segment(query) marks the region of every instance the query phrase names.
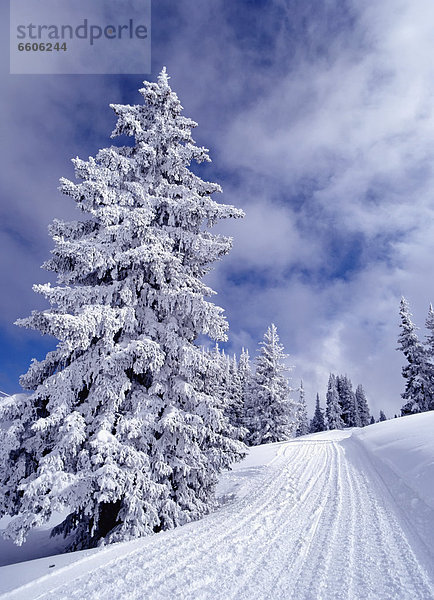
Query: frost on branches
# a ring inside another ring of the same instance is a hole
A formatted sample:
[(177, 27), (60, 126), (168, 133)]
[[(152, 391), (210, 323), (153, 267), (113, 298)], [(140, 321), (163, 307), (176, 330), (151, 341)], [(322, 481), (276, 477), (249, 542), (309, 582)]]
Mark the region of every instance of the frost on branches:
[(247, 413), (249, 418), (248, 426), (250, 430), (249, 441), (250, 445), (257, 445), (290, 439), (294, 435), (295, 423), (295, 404), (290, 395), (292, 390), (284, 373), (288, 370), (283, 361), (286, 357), (283, 347), (279, 342), (276, 325), (272, 324), (264, 335), (264, 341), (260, 343), (262, 347), (261, 352), (256, 361), (256, 370), (252, 380)]
[(345, 427), (357, 427), (361, 426), (356, 397), (354, 393), (351, 380), (346, 375), (337, 377), (337, 387), (341, 409), (341, 417)]
[(339, 396), (337, 377), (333, 374), (329, 374), (328, 387), (326, 397), (326, 409), (327, 425), (330, 430), (337, 429), (343, 429), (344, 423), (341, 416), (342, 414), (342, 409)]
[(363, 386), (359, 384), (356, 389), (355, 395), (357, 408), (359, 417), (359, 426), (364, 427), (370, 424), (371, 415)]
[(397, 349), (402, 351), (408, 363), (402, 369), (402, 374), (406, 382), (405, 390), (401, 395), (405, 402), (401, 409), (401, 414), (404, 415), (426, 411), (430, 409), (432, 391), (430, 381), (429, 363), (427, 359), (427, 352), (418, 338), (416, 331), (416, 327), (412, 321), (409, 305), (406, 299), (402, 298), (400, 303), (401, 331), (398, 340), (399, 345)]
[(215, 202), (210, 196), (221, 188), (201, 179), (188, 168), (191, 162), (210, 161), (207, 149), (196, 146), (190, 132), (197, 123), (181, 115), (182, 108), (164, 69), (155, 83), (144, 82), (143, 105), (111, 105), (118, 119), (112, 136), (134, 136), (135, 145), (104, 148), (87, 161), (74, 159), (77, 184), (62, 178), (60, 190), (75, 201), (86, 217), (74, 222), (55, 221), (50, 230), (56, 246), (44, 267), (57, 274), (57, 285), (36, 285), (34, 290), (48, 298), (51, 308), (21, 320), (17, 324), (57, 337), (59, 345), (40, 362), (34, 360), (20, 384), (33, 393), (2, 404), (1, 418), (9, 424), (0, 452), (0, 514), (15, 515), (7, 534), (21, 544), (30, 528), (47, 522), (54, 511), (69, 510), (68, 516), (54, 531), (69, 536), (70, 548), (85, 548), (106, 541), (126, 540), (197, 519), (212, 507), (217, 474), (243, 455), (245, 446), (230, 435), (230, 426), (217, 399), (206, 391), (203, 373), (209, 371), (210, 356), (194, 344), (200, 333), (217, 340), (226, 340), (227, 324), (221, 309), (205, 299), (215, 293), (201, 281), (212, 263), (230, 251), (231, 239), (211, 234), (207, 229), (222, 218), (243, 216), (241, 211)]
[(295, 433), (297, 437), (305, 435), (309, 433), (309, 423), (307, 413), (307, 409), (305, 397), (305, 393), (303, 385), (303, 381), (301, 381), (299, 391), (299, 400), (296, 407), (296, 429)]
[(426, 338), (425, 353), (426, 358), (425, 365), (425, 377), (427, 381), (429, 390), (428, 405), (428, 410), (434, 410), (434, 311), (432, 305), (430, 304), (427, 318), (425, 324), (428, 334)]

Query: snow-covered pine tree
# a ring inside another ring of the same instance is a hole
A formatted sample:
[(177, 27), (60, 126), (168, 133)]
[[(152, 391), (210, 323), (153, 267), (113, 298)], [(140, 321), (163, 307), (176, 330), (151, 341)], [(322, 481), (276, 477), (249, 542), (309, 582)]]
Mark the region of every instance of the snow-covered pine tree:
[(295, 431), (297, 437), (305, 435), (309, 432), (309, 423), (308, 419), (306, 402), (305, 397), (305, 393), (303, 385), (303, 381), (301, 381), (299, 391), (299, 398), (298, 403), (296, 407), (296, 433)]
[(371, 426), (372, 424), (376, 424), (374, 423), (376, 422), (374, 417), (372, 414), (370, 421)]
[(194, 342), (201, 333), (222, 341), (228, 326), (220, 308), (205, 299), (214, 292), (201, 281), (212, 263), (230, 251), (231, 239), (211, 234), (207, 229), (222, 218), (243, 216), (240, 210), (214, 202), (210, 194), (221, 191), (219, 185), (202, 180), (188, 168), (191, 162), (210, 161), (207, 149), (196, 146), (190, 132), (197, 123), (181, 115), (182, 107), (163, 69), (156, 83), (145, 82), (142, 90), (144, 105), (111, 105), (119, 120), (112, 136), (135, 136), (134, 146), (108, 147), (87, 161), (73, 160), (79, 184), (62, 178), (60, 191), (73, 199), (86, 216), (82, 221), (54, 222), (50, 230), (56, 245), (45, 268), (57, 274), (58, 285), (37, 285), (34, 290), (46, 296), (52, 307), (17, 323), (57, 337), (60, 343), (42, 362), (34, 361), (20, 384), (34, 393), (2, 405), (2, 420), (11, 422), (0, 449), (0, 515), (17, 515), (8, 528), (8, 535), (21, 544), (30, 528), (47, 522), (54, 511), (69, 510), (69, 515), (54, 531), (70, 536), (70, 549), (94, 546), (103, 538), (107, 541), (123, 540), (168, 528), (202, 516), (211, 507), (218, 472), (243, 455), (245, 446), (227, 435), (229, 425), (218, 400), (204, 391), (200, 377), (209, 358)]
[(247, 349), (242, 348), (241, 354), (238, 363), (238, 372), (240, 380), (243, 401), (243, 405), (245, 405), (250, 388), (251, 384), (252, 375), (250, 359), (249, 353)]
[(342, 408), (339, 401), (339, 396), (337, 384), (337, 377), (333, 374), (329, 374), (328, 387), (326, 397), (326, 414), (327, 424), (329, 429), (341, 429), (345, 426), (341, 416)]
[(229, 373), (229, 379), (227, 389), (227, 400), (226, 413), (230, 423), (236, 432), (237, 439), (244, 440), (248, 432), (248, 431), (244, 426), (244, 411), (243, 388), (243, 383), (242, 376), (235, 354), (230, 362)]
[(354, 394), (351, 380), (346, 376), (337, 376), (337, 386), (339, 397), (339, 401), (341, 408), (341, 417), (346, 427), (356, 427), (360, 426), (360, 421), (356, 401), (355, 394)]
[(426, 327), (428, 334), (426, 338), (425, 353), (425, 377), (429, 384), (428, 410), (434, 410), (434, 311), (432, 306), (430, 303), (428, 314), (426, 321)]
[(416, 333), (416, 328), (411, 319), (411, 315), (408, 302), (403, 296), (400, 303), (401, 332), (398, 338), (398, 346), (397, 350), (401, 350), (407, 360), (407, 364), (402, 369), (402, 374), (406, 382), (405, 390), (401, 395), (405, 402), (401, 409), (402, 416), (409, 414), (427, 411), (430, 404), (431, 391), (429, 378), (429, 370), (427, 367), (427, 358), (425, 350), (423, 346), (420, 342)]
[(379, 417), (379, 422), (382, 422), (387, 420), (387, 418), (385, 414), (382, 410), (380, 410)]
[(241, 387), (241, 382), (238, 371), (238, 365), (235, 353), (229, 363), (229, 378), (227, 388), (228, 405), (226, 410), (230, 423), (235, 426), (238, 426), (243, 416), (242, 398)]
[(320, 400), (318, 392), (316, 398), (316, 403), (314, 415), (311, 421), (310, 426), (310, 433), (315, 433), (327, 430), (324, 418), (324, 414), (322, 409), (320, 405)]
[[(242, 441), (245, 437), (247, 433), (247, 429), (242, 426), (237, 424), (235, 415), (237, 404), (237, 399), (239, 399), (239, 386), (237, 382), (238, 377), (232, 378), (232, 362), (222, 349), (221, 352), (217, 343), (211, 351), (207, 350), (205, 353), (208, 359), (206, 366), (199, 376), (202, 381), (198, 388), (209, 396), (215, 398), (216, 405), (224, 412), (226, 425), (221, 433), (226, 437)], [(236, 365), (236, 358), (234, 355), (235, 367)]]
[(365, 392), (361, 384), (359, 384), (356, 389), (355, 395), (357, 408), (359, 419), (359, 426), (363, 427), (370, 424), (370, 414), (369, 407), (367, 401)]
[(264, 336), (264, 341), (259, 343), (262, 347), (259, 355), (256, 360), (256, 369), (252, 381), (249, 410), (251, 421), (249, 428), (250, 432), (248, 438), (250, 445), (257, 445), (290, 439), (294, 432), (295, 424), (294, 411), (295, 407), (291, 395), (292, 390), (287, 379), (284, 374), (288, 369), (284, 363), (286, 357), (282, 344), (280, 344), (276, 326), (272, 324), (267, 330)]
[(249, 413), (249, 408), (251, 404), (252, 372), (250, 358), (248, 350), (243, 347), (241, 353), (238, 363), (238, 373), (240, 380), (243, 412), (241, 418), (240, 424), (247, 430), (246, 439), (249, 440), (250, 431), (250, 427), (252, 419), (251, 415)]
[(225, 408), (225, 412), (227, 413), (230, 402), (231, 373), (231, 363), (230, 358), (223, 349), (219, 354), (217, 359), (220, 366), (219, 394), (221, 398), (223, 404)]
[(222, 349), (221, 351), (217, 342), (212, 349), (206, 351), (209, 359), (207, 366), (207, 370), (202, 374), (204, 378), (204, 388), (207, 394), (211, 396), (219, 399), (219, 405), (226, 411), (228, 400), (229, 368), (229, 364), (226, 355)]

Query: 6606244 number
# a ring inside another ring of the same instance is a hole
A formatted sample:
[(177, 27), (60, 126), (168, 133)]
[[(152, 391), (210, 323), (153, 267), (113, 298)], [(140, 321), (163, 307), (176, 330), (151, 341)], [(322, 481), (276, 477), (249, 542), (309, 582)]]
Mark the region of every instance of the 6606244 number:
[(43, 52), (62, 51), (67, 51), (67, 46), (65, 42), (61, 44), (58, 42), (54, 43), (48, 42), (29, 42), (27, 43), (18, 43), (18, 51), (35, 51), (33, 52), (39, 51)]

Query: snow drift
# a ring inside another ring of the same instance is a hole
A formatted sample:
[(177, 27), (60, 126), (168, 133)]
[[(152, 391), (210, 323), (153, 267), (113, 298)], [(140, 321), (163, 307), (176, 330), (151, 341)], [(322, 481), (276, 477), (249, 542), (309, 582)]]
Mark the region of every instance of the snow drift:
[(101, 598), (108, 595), (117, 599), (136, 597), (156, 598), (254, 599), (299, 600), (349, 598), (353, 600), (417, 600), (431, 600), (434, 596), (433, 549), (434, 495), (433, 469), (434, 461), (433, 412), (388, 421), (361, 429), (325, 432), (302, 437), (289, 442), (254, 447), (246, 459), (221, 477), (219, 488), (222, 508), (199, 521), (160, 534), (83, 553), (74, 553), (0, 568), (0, 592), (8, 592), (7, 599), (53, 598), (57, 600), (74, 597)]

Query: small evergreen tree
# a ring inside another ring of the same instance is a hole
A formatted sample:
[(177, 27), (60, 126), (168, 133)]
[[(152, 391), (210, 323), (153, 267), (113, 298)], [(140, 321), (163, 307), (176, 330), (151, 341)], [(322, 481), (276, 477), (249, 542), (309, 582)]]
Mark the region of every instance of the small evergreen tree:
[(241, 391), (243, 403), (244, 407), (247, 403), (247, 399), (251, 385), (252, 375), (249, 352), (245, 349), (243, 347), (238, 364), (238, 372), (240, 380)]
[(219, 383), (220, 387), (220, 396), (221, 396), (223, 405), (224, 405), (226, 414), (228, 415), (230, 411), (231, 399), (232, 372), (231, 367), (231, 362), (230, 357), (226, 355), (224, 350), (222, 350), (219, 357), (220, 371), (220, 379)]
[(346, 376), (337, 376), (337, 385), (339, 397), (339, 401), (341, 408), (341, 417), (346, 427), (356, 427), (360, 426), (360, 420), (357, 407), (355, 394), (354, 394), (351, 380)]
[(371, 426), (373, 423), (374, 425), (376, 421), (375, 420), (374, 416), (371, 416), (370, 422)]
[(380, 410), (379, 417), (379, 422), (386, 421), (387, 419), (386, 415), (385, 414), (382, 410)]
[(299, 399), (298, 404), (296, 408), (296, 435), (297, 437), (305, 435), (309, 432), (309, 423), (308, 419), (304, 388), (303, 385), (303, 381), (301, 381), (299, 391)]
[(326, 430), (326, 428), (323, 411), (320, 405), (320, 401), (318, 392), (316, 398), (316, 403), (314, 415), (310, 425), (310, 433), (314, 433), (324, 431)]
[(429, 394), (427, 400), (428, 406), (428, 410), (434, 410), (434, 311), (432, 306), (430, 303), (428, 314), (426, 321), (426, 327), (428, 334), (426, 338), (425, 363), (425, 378), (428, 383), (428, 388)]
[(402, 351), (408, 363), (402, 369), (402, 374), (406, 382), (405, 390), (401, 395), (405, 402), (401, 409), (401, 414), (404, 415), (422, 412), (428, 410), (431, 402), (431, 394), (429, 370), (427, 366), (427, 360), (426, 353), (416, 334), (416, 328), (411, 319), (411, 315), (408, 302), (403, 297), (400, 304), (401, 330), (398, 340), (399, 345), (397, 349)]
[(229, 376), (227, 388), (227, 394), (228, 400), (227, 413), (230, 423), (236, 427), (238, 427), (242, 418), (243, 412), (241, 386), (241, 382), (238, 371), (238, 366), (236, 356), (234, 355), (229, 361)]
[(241, 419), (241, 426), (247, 429), (246, 441), (249, 443), (250, 432), (254, 430), (254, 403), (252, 399), (252, 372), (249, 353), (246, 349), (242, 348), (238, 366), (238, 370), (240, 381), (242, 400), (243, 413)]
[(182, 108), (164, 69), (156, 83), (143, 83), (144, 106), (111, 105), (119, 120), (112, 135), (135, 136), (134, 145), (101, 149), (95, 158), (73, 160), (79, 184), (61, 179), (61, 191), (75, 201), (85, 217), (82, 221), (54, 222), (50, 230), (56, 245), (45, 268), (58, 274), (58, 285), (34, 286), (49, 300), (51, 307), (17, 323), (57, 337), (60, 344), (41, 362), (35, 360), (20, 384), (33, 393), (1, 404), (0, 418), (8, 424), (0, 450), (0, 515), (14, 516), (7, 533), (21, 544), (30, 528), (46, 523), (54, 512), (69, 509), (70, 513), (54, 532), (71, 536), (71, 549), (94, 546), (103, 538), (107, 541), (125, 540), (197, 519), (212, 507), (218, 473), (244, 454), (243, 444), (233, 439), (219, 398), (206, 393), (202, 373), (208, 370), (210, 358), (194, 343), (201, 333), (224, 341), (227, 324), (221, 309), (205, 299), (214, 292), (201, 281), (212, 263), (230, 251), (231, 241), (206, 230), (221, 218), (243, 216), (237, 209), (216, 203), (210, 195), (221, 190), (218, 185), (201, 180), (189, 167), (191, 162), (209, 161), (207, 150), (196, 146), (190, 132), (196, 123), (181, 115)]
[(215, 398), (216, 404), (224, 413), (227, 418), (227, 426), (224, 430), (225, 436), (238, 440), (242, 440), (246, 434), (246, 430), (237, 425), (235, 416), (237, 397), (237, 383), (236, 378), (232, 379), (232, 366), (229, 358), (222, 350), (221, 352), (217, 343), (212, 350), (206, 352), (207, 362), (204, 369), (201, 374), (203, 382), (201, 390), (211, 397)]
[(244, 416), (245, 412), (244, 408), (243, 385), (242, 374), (237, 363), (235, 354), (230, 362), (229, 373), (229, 380), (227, 388), (227, 402), (226, 413), (230, 423), (234, 428), (238, 440), (243, 440), (248, 432), (248, 431), (244, 426)]
[(251, 445), (256, 445), (287, 440), (292, 437), (295, 426), (294, 411), (294, 403), (291, 397), (291, 389), (284, 373), (287, 369), (284, 363), (285, 356), (283, 347), (279, 342), (276, 325), (272, 324), (264, 335), (264, 341), (260, 343), (262, 347), (256, 362), (256, 370), (252, 382), (249, 411), (251, 419), (249, 441)]
[(342, 408), (340, 403), (336, 376), (333, 374), (329, 374), (328, 388), (326, 398), (326, 415), (328, 427), (330, 429), (341, 429), (345, 426), (341, 416)]
[(356, 390), (355, 396), (359, 421), (359, 426), (364, 427), (370, 423), (370, 413), (369, 408), (366, 397), (363, 387), (359, 384)]

